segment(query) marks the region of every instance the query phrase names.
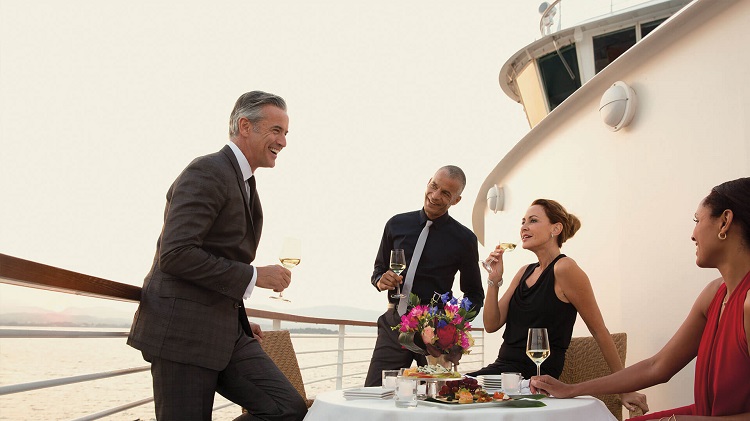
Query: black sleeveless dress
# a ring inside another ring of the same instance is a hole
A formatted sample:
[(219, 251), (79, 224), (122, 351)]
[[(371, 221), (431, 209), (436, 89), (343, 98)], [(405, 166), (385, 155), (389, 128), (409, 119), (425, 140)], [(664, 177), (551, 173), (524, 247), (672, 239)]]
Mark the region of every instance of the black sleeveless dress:
[(528, 329), (534, 327), (547, 328), (551, 350), (549, 358), (541, 364), (541, 374), (547, 374), (556, 378), (560, 376), (564, 364), (565, 354), (571, 340), (573, 328), (578, 313), (573, 305), (559, 300), (554, 291), (555, 280), (554, 267), (557, 261), (566, 256), (560, 253), (542, 273), (536, 283), (531, 287), (526, 286), (526, 281), (536, 268), (539, 267), (539, 263), (529, 265), (523, 275), (520, 283), (514, 292), (510, 302), (503, 337), (504, 341), (495, 362), (469, 375), (499, 374), (503, 372), (519, 372), (527, 379), (536, 375), (536, 366), (526, 354), (526, 345)]

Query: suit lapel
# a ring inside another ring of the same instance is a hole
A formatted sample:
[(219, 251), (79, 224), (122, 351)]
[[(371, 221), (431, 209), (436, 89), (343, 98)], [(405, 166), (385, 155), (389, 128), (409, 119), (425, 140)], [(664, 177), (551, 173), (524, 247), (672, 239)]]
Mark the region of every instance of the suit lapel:
[[(223, 153), (228, 157), (234, 171), (237, 183), (237, 187), (240, 189), (244, 203), (245, 211), (252, 232), (254, 236), (254, 241), (256, 248), (259, 242), (262, 226), (262, 210), (259, 198), (257, 194), (257, 188), (252, 188), (248, 195), (248, 190), (236, 157), (228, 145), (221, 149)], [(252, 197), (255, 202), (255, 209), (251, 210), (249, 197)]]

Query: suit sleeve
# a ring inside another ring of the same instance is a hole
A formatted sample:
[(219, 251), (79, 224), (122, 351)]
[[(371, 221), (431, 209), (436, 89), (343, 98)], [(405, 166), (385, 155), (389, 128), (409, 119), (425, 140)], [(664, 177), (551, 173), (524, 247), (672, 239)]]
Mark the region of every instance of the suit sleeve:
[(217, 223), (220, 213), (225, 210), (229, 199), (228, 190), (232, 183), (215, 162), (206, 159), (193, 161), (177, 179), (168, 193), (168, 207), (165, 211), (165, 221), (159, 249), (159, 264), (162, 271), (183, 280), (237, 299), (241, 299), (252, 278), (254, 270), (250, 265), (223, 256), (219, 251), (222, 247), (215, 247), (216, 250), (209, 249), (206, 243), (207, 236), (213, 239), (223, 236), (230, 239), (233, 232), (242, 221), (223, 221)]

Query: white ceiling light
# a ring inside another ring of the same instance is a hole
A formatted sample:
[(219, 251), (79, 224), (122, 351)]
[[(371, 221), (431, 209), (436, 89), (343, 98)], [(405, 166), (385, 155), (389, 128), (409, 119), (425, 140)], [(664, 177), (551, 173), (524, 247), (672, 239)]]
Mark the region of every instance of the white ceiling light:
[(624, 82), (618, 80), (604, 93), (601, 99), (599, 107), (600, 114), (603, 121), (612, 131), (617, 131), (626, 126), (631, 122), (635, 113), (636, 103), (636, 98), (635, 91)]

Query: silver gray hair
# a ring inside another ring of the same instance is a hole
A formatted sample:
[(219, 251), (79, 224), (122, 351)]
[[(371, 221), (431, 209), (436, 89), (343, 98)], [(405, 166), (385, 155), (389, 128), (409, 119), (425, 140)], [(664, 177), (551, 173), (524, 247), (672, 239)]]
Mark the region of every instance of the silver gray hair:
[(463, 191), (467, 182), (465, 174), (461, 168), (457, 166), (453, 165), (447, 165), (442, 167), (437, 171), (445, 171), (449, 178), (459, 181), (461, 187), (459, 191), (459, 196)]
[(287, 108), (285, 100), (279, 96), (260, 91), (251, 91), (240, 96), (237, 100), (230, 116), (229, 129), (229, 138), (235, 138), (239, 133), (239, 120), (244, 117), (254, 124), (264, 119), (262, 108), (267, 105), (272, 105), (286, 111)]

